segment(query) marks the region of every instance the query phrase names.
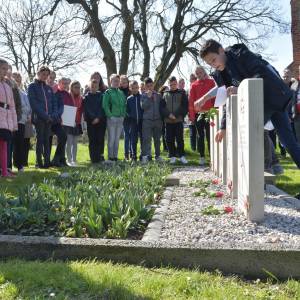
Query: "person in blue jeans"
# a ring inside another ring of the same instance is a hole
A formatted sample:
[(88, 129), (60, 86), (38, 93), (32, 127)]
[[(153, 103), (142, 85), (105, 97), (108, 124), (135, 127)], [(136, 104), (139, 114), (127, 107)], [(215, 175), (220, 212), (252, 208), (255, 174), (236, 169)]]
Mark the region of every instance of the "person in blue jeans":
[(139, 85), (137, 81), (132, 81), (130, 84), (130, 89), (131, 95), (127, 99), (127, 117), (129, 125), (129, 141), (130, 147), (131, 159), (135, 161), (137, 160), (137, 148), (138, 140), (139, 138), (142, 145), (142, 125), (143, 111), (141, 107), (141, 95), (139, 92)]
[[(260, 56), (252, 52), (243, 44), (237, 44), (224, 49), (220, 43), (212, 39), (205, 42), (200, 51), (201, 58), (208, 64), (215, 69), (213, 76), (218, 86), (226, 86), (228, 95), (236, 94), (238, 85), (245, 79), (250, 78), (262, 78), (264, 90), (264, 124), (271, 120), (281, 143), (287, 150), (299, 169), (300, 167), (300, 145), (297, 141), (291, 127), (288, 113), (286, 109), (293, 96), (291, 89), (286, 85), (275, 68)], [(226, 131), (226, 109), (224, 112), (220, 129), (216, 135), (216, 141), (219, 142), (224, 138)], [(196, 102), (196, 105), (200, 108), (213, 96), (215, 96), (217, 88), (214, 88)]]

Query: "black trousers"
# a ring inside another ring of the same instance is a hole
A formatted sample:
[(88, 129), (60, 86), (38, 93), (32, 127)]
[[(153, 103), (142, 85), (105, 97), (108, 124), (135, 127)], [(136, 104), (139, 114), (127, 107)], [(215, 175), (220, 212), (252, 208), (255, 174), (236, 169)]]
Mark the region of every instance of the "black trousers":
[(39, 167), (43, 166), (43, 156), (44, 158), (44, 165), (49, 166), (50, 162), (50, 151), (49, 140), (51, 128), (51, 124), (49, 122), (42, 120), (38, 120), (35, 122), (36, 134), (36, 140), (37, 138), (36, 147), (36, 157), (37, 163)]
[(106, 121), (100, 120), (100, 122), (99, 123), (94, 125), (89, 122), (87, 124), (87, 130), (89, 141), (89, 150), (90, 158), (92, 163), (97, 163), (103, 160), (105, 141)]
[[(184, 123), (180, 122), (179, 123), (175, 123), (171, 124), (170, 123), (166, 123), (166, 131), (165, 135), (169, 153), (169, 157), (176, 157), (176, 153), (181, 158), (184, 154), (184, 147), (183, 128), (183, 124)], [(176, 141), (177, 146), (176, 148), (175, 142)]]
[[(53, 159), (54, 162), (59, 163), (64, 163), (66, 159), (65, 158), (65, 149), (67, 140), (67, 136), (61, 124), (54, 124), (51, 129), (53, 133), (57, 136), (57, 145), (55, 153)], [(52, 140), (52, 136), (50, 136), (50, 142), (49, 140), (50, 146), (50, 148), (49, 151), (51, 155)]]
[(23, 166), (28, 166), (28, 158), (31, 145), (30, 142), (30, 138), (24, 138), (24, 151), (23, 162)]
[[(205, 118), (207, 116), (203, 115), (202, 116), (200, 120), (195, 122), (195, 124), (198, 136), (198, 143), (199, 147), (200, 157), (204, 157), (205, 155), (205, 137), (206, 137), (208, 148), (209, 154), (210, 152), (210, 126), (209, 121), (206, 121)], [(197, 117), (196, 115), (196, 119), (197, 121)]]
[(25, 136), (25, 125), (23, 124), (18, 124), (18, 130), (14, 133), (13, 138), (13, 158), (14, 166), (19, 170), (23, 168), (24, 164), (23, 165), (25, 153), (24, 149), (25, 145), (24, 134)]

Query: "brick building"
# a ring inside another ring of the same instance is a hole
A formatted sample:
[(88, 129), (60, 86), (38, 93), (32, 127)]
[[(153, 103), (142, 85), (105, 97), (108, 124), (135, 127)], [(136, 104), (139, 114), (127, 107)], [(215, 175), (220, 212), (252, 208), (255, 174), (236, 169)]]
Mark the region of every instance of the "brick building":
[(297, 78), (299, 77), (300, 55), (300, 0), (291, 0), (291, 8), (292, 22), (291, 29), (293, 48), (293, 62), (287, 67), (292, 71), (293, 77)]

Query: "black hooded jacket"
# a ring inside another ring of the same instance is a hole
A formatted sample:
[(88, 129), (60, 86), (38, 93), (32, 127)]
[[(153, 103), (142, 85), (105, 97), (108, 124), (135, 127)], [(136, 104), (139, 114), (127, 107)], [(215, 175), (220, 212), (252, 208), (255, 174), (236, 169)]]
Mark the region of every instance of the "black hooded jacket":
[[(212, 75), (218, 86), (234, 86), (238, 87), (242, 80), (249, 78), (263, 78), (264, 96), (264, 122), (266, 123), (275, 111), (284, 111), (292, 98), (292, 92), (284, 82), (275, 68), (273, 67), (259, 55), (252, 52), (243, 44), (237, 44), (225, 49), (226, 56), (227, 58), (225, 70), (221, 71), (216, 70)], [(221, 126), (222, 130), (226, 128), (226, 110), (224, 115), (224, 111)]]

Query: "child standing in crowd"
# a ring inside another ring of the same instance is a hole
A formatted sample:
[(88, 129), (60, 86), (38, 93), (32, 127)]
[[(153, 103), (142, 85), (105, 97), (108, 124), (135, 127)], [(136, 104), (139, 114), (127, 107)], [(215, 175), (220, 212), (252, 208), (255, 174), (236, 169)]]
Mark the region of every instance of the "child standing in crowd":
[(0, 59), (0, 160), (1, 168), (2, 174), (1, 172), (2, 177), (15, 177), (11, 172), (7, 170), (7, 142), (12, 140), (12, 133), (18, 129), (17, 117), (15, 107), (15, 103), (13, 97), (13, 93), (11, 87), (7, 84), (5, 79), (8, 69), (8, 64), (6, 60)]
[[(92, 80), (96, 80), (98, 83), (98, 88), (97, 90), (103, 93), (107, 90), (107, 86), (105, 85), (102, 77), (100, 73), (98, 72), (94, 72), (90, 77), (90, 83)], [(90, 91), (90, 88), (88, 84), (85, 89), (83, 94), (85, 95), (86, 94)]]
[(56, 77), (56, 72), (54, 71), (50, 71), (50, 73), (48, 77), (46, 82), (52, 89), (54, 93), (55, 94), (58, 90), (58, 86), (56, 82), (55, 83)]
[[(184, 143), (183, 130), (184, 132), (183, 123), (184, 119), (188, 111), (188, 100), (186, 94), (184, 90), (179, 90), (176, 77), (172, 76), (169, 81), (170, 90), (165, 92), (162, 99), (161, 104), (161, 113), (164, 119), (166, 126), (166, 139), (168, 147), (169, 153), (170, 163), (172, 164), (176, 163), (176, 154), (180, 157), (180, 161), (184, 164), (187, 164), (187, 161), (184, 155)], [(177, 144), (177, 150), (175, 144), (175, 139)]]
[(180, 78), (178, 82), (178, 89), (181, 90), (185, 91), (185, 80), (182, 78)]
[[(12, 77), (12, 67), (9, 63), (8, 68), (8, 70), (6, 76), (6, 83), (9, 84), (12, 89), (13, 93), (13, 96), (15, 104), (15, 108), (17, 115), (17, 120), (19, 121), (21, 117), (22, 111), (21, 104), (21, 100), (18, 88), (16, 83)], [(12, 171), (12, 167), (13, 147), (13, 140), (7, 142), (8, 148), (8, 169), (11, 173)]]
[(103, 103), (103, 107), (107, 118), (108, 138), (108, 161), (110, 162), (118, 160), (118, 156), (119, 140), (121, 136), (123, 128), (124, 117), (126, 116), (126, 99), (123, 92), (119, 89), (120, 83), (120, 76), (116, 74), (112, 74), (110, 77), (111, 88), (106, 91), (104, 95)]
[[(98, 163), (104, 160), (104, 144), (106, 125), (106, 120), (105, 113), (103, 109), (103, 93), (99, 91), (99, 82), (95, 79), (90, 82), (89, 92), (84, 96), (83, 102), (84, 118), (87, 123), (87, 130), (89, 141), (89, 150), (90, 158), (92, 163)], [(79, 96), (76, 90), (77, 97)], [(73, 94), (74, 92), (74, 85), (73, 87)]]
[[(132, 157), (130, 141), (131, 140), (130, 135), (130, 124), (129, 120), (125, 115), (124, 122), (124, 148), (125, 160), (129, 160), (129, 157)], [(129, 81), (126, 75), (121, 75), (120, 78), (120, 89), (124, 94), (126, 99), (128, 98), (130, 94), (129, 85)]]
[[(60, 167), (67, 166), (66, 162), (65, 153), (65, 149), (67, 138), (67, 136), (62, 125), (62, 115), (64, 111), (64, 104), (73, 101), (68, 91), (69, 87), (69, 78), (61, 77), (58, 82), (58, 89), (56, 93), (54, 98), (56, 109), (55, 114), (52, 114), (53, 123), (51, 129), (53, 133), (57, 136), (57, 145), (55, 153), (53, 159), (51, 163), (53, 166)], [(52, 138), (51, 140), (50, 147), (52, 143)]]
[(163, 161), (160, 155), (160, 141), (162, 130), (162, 119), (160, 113), (160, 109), (161, 95), (154, 91), (154, 86), (152, 78), (145, 78), (145, 86), (146, 92), (142, 94), (141, 104), (143, 111), (143, 120), (142, 133), (143, 137), (142, 150), (142, 162), (146, 164), (151, 156), (151, 143), (153, 138), (154, 142), (155, 152), (155, 157), (156, 161), (161, 162)]
[[(167, 145), (165, 133), (166, 131), (166, 125), (164, 121), (164, 120), (163, 118), (162, 125), (162, 137), (163, 147), (163, 151), (168, 151), (168, 147)], [(164, 94), (164, 93), (169, 90), (169, 87), (167, 86), (162, 86), (159, 90), (159, 94), (160, 94), (162, 98)]]
[(141, 142), (142, 140), (142, 124), (143, 112), (141, 106), (141, 95), (139, 92), (139, 85), (137, 81), (132, 81), (130, 84), (130, 90), (131, 94), (132, 95), (127, 98), (127, 114), (129, 126), (129, 131), (130, 141), (129, 143), (131, 147), (131, 159), (135, 161), (137, 160), (137, 147), (138, 139), (139, 137)]
[(195, 110), (194, 102), (200, 98), (204, 95), (216, 85), (213, 79), (209, 78), (205, 70), (202, 66), (197, 66), (195, 72), (196, 77), (197, 75), (197, 80), (191, 85), (189, 99), (189, 116), (190, 120), (195, 126), (197, 131), (198, 137), (198, 141), (200, 156), (200, 166), (205, 165), (205, 136), (207, 142), (208, 152), (210, 152), (210, 128), (209, 121), (206, 120), (206, 116), (204, 113), (199, 117), (200, 112), (205, 112), (210, 108), (214, 106), (214, 98), (211, 99), (207, 106), (202, 108), (202, 110)]
[(49, 140), (51, 128), (52, 118), (52, 114), (55, 114), (55, 97), (51, 87), (46, 84), (46, 80), (50, 73), (50, 68), (43, 66), (39, 68), (37, 73), (37, 77), (34, 82), (29, 85), (28, 90), (28, 96), (32, 110), (32, 121), (35, 126), (37, 136), (36, 151), (37, 167), (42, 168), (49, 168), (50, 164), (50, 151)]
[[(83, 133), (81, 123), (83, 106), (82, 108), (82, 98), (80, 92), (81, 86), (79, 81), (73, 81), (70, 86), (70, 91), (72, 102), (65, 103), (63, 104), (73, 106), (77, 108), (75, 123), (74, 127), (65, 126), (64, 128), (67, 135), (66, 154), (67, 152), (67, 162), (69, 166), (77, 166), (77, 149), (78, 137)], [(102, 159), (103, 157), (103, 150), (102, 152)], [(100, 154), (101, 156), (101, 149)], [(104, 146), (104, 140), (103, 143)]]
[(16, 72), (12, 74), (12, 76), (16, 83), (18, 87), (21, 101), (21, 117), (18, 121), (18, 130), (14, 133), (13, 140), (13, 159), (14, 165), (18, 170), (20, 172), (24, 171), (24, 162), (26, 159), (25, 155), (28, 153), (25, 150), (25, 125), (27, 122), (31, 122), (31, 109), (27, 94), (22, 90), (22, 77), (20, 73)]

